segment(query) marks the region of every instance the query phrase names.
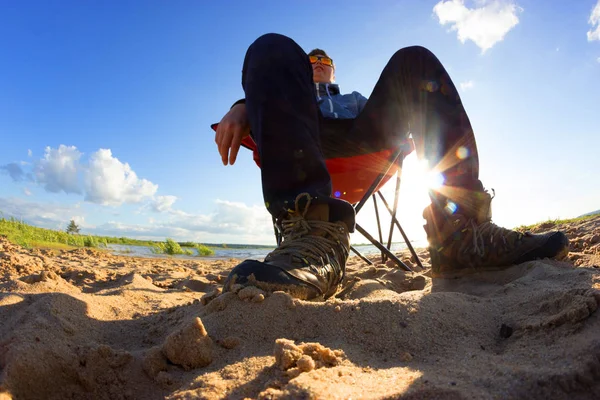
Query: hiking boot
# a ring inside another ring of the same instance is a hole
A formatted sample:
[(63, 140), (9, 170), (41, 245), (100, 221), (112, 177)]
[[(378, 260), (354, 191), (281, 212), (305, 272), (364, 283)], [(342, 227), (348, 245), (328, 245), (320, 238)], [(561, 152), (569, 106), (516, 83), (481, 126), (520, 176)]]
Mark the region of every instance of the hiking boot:
[(525, 233), (500, 227), (491, 222), (491, 196), (486, 192), (477, 192), (469, 202), (470, 210), (460, 210), (460, 207), (450, 201), (445, 208), (433, 204), (425, 209), (423, 215), (427, 222), (425, 229), (428, 237), (433, 277), (458, 277), (472, 272), (505, 269), (513, 265), (536, 259), (547, 258), (561, 259), (567, 256), (569, 240), (564, 233), (557, 231), (539, 234)]
[[(335, 293), (345, 274), (345, 267), (350, 248), (349, 227), (343, 222), (329, 222), (329, 206), (325, 204), (310, 205), (312, 198), (306, 193), (297, 196), (294, 210), (290, 210), (287, 216), (277, 223), (283, 237), (280, 245), (265, 257), (264, 261), (245, 260), (231, 271), (225, 282), (223, 291), (230, 291), (234, 285), (255, 286), (269, 292), (284, 291), (296, 298), (305, 300), (329, 297)], [(305, 201), (305, 206), (299, 205)]]

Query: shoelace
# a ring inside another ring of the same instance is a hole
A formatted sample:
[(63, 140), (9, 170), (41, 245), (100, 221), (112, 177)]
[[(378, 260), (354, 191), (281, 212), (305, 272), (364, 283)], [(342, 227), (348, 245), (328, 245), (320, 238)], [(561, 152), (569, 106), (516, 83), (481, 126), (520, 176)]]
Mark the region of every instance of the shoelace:
[[(345, 233), (344, 228), (339, 224), (325, 221), (311, 220), (306, 220), (305, 217), (311, 202), (311, 196), (307, 193), (302, 193), (296, 198), (295, 205), (295, 212), (291, 213), (290, 217), (282, 221), (281, 225), (283, 240), (280, 246), (271, 253), (269, 258), (280, 255), (291, 255), (299, 258), (317, 272), (320, 272), (318, 266), (324, 267), (325, 265), (330, 264), (336, 268), (341, 269), (339, 262), (336, 258), (335, 247), (341, 248), (343, 253), (341, 256), (345, 258), (349, 252), (349, 248), (342, 244), (344, 239)], [(299, 205), (302, 198), (306, 198), (307, 202), (302, 211)], [(321, 231), (324, 235), (313, 235), (309, 233), (315, 230)]]
[(516, 240), (520, 240), (523, 235), (518, 232), (502, 228), (489, 221), (488, 221), (478, 225), (472, 218), (469, 222), (473, 233), (473, 240), (472, 253), (482, 257), (485, 255), (486, 243), (485, 238), (489, 233), (489, 244), (494, 245), (494, 236), (500, 237), (502, 240), (502, 244), (506, 250), (508, 247), (507, 237), (512, 235), (516, 236)]

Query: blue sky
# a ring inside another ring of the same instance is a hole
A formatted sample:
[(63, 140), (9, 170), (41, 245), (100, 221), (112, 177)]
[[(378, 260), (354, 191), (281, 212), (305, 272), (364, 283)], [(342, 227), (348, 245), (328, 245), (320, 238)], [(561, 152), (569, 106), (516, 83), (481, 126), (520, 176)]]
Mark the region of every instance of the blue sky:
[[(494, 222), (509, 227), (555, 218), (573, 217), (600, 208), (600, 189), (596, 159), (600, 145), (600, 0), (436, 1), (245, 2), (163, 1), (2, 1), (0, 18), (0, 211), (42, 226), (62, 229), (74, 217), (84, 232), (132, 237), (238, 243), (273, 243), (270, 218), (263, 207), (259, 172), (248, 153), (243, 151), (234, 167), (221, 165), (209, 124), (218, 122), (234, 101), (242, 97), (241, 67), (246, 48), (260, 35), (274, 31), (291, 37), (307, 51), (315, 47), (325, 48), (336, 61), (336, 81), (344, 92), (356, 90), (368, 97), (381, 71), (393, 53), (403, 47), (418, 44), (431, 49), (445, 65), (459, 90), (475, 131), (480, 154), (482, 182), (496, 191)], [(417, 239), (423, 236), (421, 213), (428, 200), (422, 182), (421, 164), (412, 156), (407, 159), (400, 216), (410, 234)], [(372, 228), (373, 214), (368, 207), (358, 221)]]

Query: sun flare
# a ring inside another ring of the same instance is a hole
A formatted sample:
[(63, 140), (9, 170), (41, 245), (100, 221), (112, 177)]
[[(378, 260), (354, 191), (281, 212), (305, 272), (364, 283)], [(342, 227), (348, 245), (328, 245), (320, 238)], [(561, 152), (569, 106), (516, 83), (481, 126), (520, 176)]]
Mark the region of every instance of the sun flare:
[[(426, 237), (423, 228), (424, 221), (422, 217), (423, 209), (430, 204), (428, 190), (440, 188), (443, 184), (443, 176), (435, 171), (430, 171), (427, 161), (417, 159), (416, 154), (412, 153), (405, 158), (402, 169), (400, 191), (397, 210), (397, 217), (403, 229), (412, 242), (416, 242), (417, 246), (424, 246)], [(373, 202), (369, 201), (357, 216), (357, 223), (361, 224), (364, 228), (376, 237), (378, 230)], [(383, 186), (381, 192), (391, 206), (393, 205), (396, 178), (394, 177)], [(379, 213), (382, 223), (383, 237), (388, 237), (391, 218), (389, 213), (379, 204)], [(367, 241), (359, 232), (352, 234), (352, 243), (366, 243)], [(396, 229), (392, 241), (397, 242), (403, 240)]]

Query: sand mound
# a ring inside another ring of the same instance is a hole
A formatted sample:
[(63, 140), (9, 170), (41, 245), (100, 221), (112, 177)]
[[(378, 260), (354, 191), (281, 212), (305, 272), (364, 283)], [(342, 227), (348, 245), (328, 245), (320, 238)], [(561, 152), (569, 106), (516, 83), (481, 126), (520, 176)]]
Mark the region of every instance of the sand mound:
[(366, 265), (357, 258), (350, 261), (346, 282), (336, 297), (320, 303), (295, 300), (283, 292), (268, 294), (252, 286), (220, 295), (221, 282), (236, 261), (203, 262), (191, 260), (127, 258), (89, 250), (65, 252), (30, 251), (0, 240), (0, 398), (91, 398), (106, 399), (321, 398), (410, 398), (529, 398), (600, 399), (600, 287), (599, 252), (600, 217), (564, 227), (574, 244), (569, 262), (541, 260), (513, 266), (505, 271), (474, 275), (456, 280), (431, 280), (426, 270), (410, 274), (385, 264)]

